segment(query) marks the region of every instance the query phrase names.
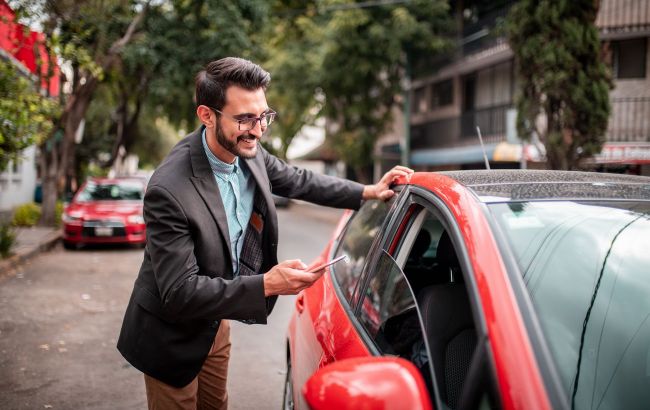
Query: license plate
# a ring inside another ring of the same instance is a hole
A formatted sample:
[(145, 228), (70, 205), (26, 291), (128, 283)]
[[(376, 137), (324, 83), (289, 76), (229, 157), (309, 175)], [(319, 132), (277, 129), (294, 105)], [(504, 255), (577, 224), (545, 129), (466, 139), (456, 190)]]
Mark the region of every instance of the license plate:
[(113, 228), (111, 227), (95, 227), (95, 235), (98, 236), (111, 236), (113, 233)]

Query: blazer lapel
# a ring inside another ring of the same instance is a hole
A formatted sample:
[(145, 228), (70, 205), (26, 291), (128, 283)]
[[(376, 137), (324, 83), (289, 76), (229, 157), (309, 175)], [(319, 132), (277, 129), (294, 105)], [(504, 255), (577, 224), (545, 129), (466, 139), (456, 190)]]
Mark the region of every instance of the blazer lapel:
[(203, 125), (199, 130), (195, 131), (190, 138), (190, 158), (193, 171), (193, 175), (191, 181), (206, 204), (219, 229), (228, 248), (228, 258), (232, 264), (232, 252), (225, 209), (221, 197), (214, 175), (210, 166), (203, 147), (202, 139)]
[(267, 209), (272, 209), (270, 208), (272, 205), (274, 210), (274, 205), (271, 194), (270, 187), (270, 182), (268, 181), (268, 177), (266, 177), (266, 169), (263, 170), (259, 164), (258, 158), (260, 157), (259, 152), (257, 157), (250, 159), (246, 159), (245, 161), (248, 166), (263, 197), (267, 204)]

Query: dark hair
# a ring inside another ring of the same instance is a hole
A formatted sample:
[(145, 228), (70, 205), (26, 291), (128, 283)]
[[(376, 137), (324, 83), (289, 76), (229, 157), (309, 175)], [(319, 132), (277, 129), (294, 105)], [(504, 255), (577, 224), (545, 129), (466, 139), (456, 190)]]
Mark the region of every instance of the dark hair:
[(266, 89), (270, 82), (271, 77), (269, 73), (257, 65), (248, 60), (234, 57), (227, 57), (208, 63), (204, 70), (200, 71), (196, 77), (195, 101), (197, 106), (202, 105), (206, 105), (221, 110), (226, 103), (226, 91), (229, 86), (235, 85), (251, 91), (261, 88)]

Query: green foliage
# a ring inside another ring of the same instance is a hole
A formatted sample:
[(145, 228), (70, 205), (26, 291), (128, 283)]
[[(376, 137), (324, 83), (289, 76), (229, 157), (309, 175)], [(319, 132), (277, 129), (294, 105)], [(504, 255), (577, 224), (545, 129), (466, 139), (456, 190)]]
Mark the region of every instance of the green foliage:
[(10, 62), (0, 59), (0, 120), (0, 168), (0, 172), (5, 169), (11, 160), (18, 160), (21, 151), (31, 145), (39, 143), (50, 133), (53, 127), (52, 118), (58, 114), (58, 106), (57, 102), (42, 96), (37, 92), (32, 81), (22, 73)]
[(41, 215), (41, 210), (40, 206), (35, 203), (26, 203), (15, 208), (14, 213), (12, 221), (12, 225), (17, 226), (28, 227), (35, 226), (38, 222)]
[[(151, 82), (148, 91), (148, 102), (152, 107), (163, 112), (174, 126), (192, 129), (196, 126), (195, 106), (193, 100), (195, 74), (210, 61), (227, 56), (238, 56), (256, 60), (261, 49), (253, 43), (253, 38), (260, 29), (265, 26), (268, 13), (268, 2), (261, 0), (189, 0), (166, 3), (152, 9), (144, 23), (143, 34), (125, 50), (125, 59), (133, 73), (138, 75), (150, 73)], [(137, 66), (136, 61), (144, 61), (145, 65)]]
[(0, 257), (5, 258), (9, 256), (11, 252), (10, 252), (16, 238), (15, 232), (10, 224), (2, 223), (0, 226)]
[(58, 201), (56, 202), (55, 215), (56, 226), (61, 226), (62, 221), (62, 217), (64, 209), (64, 205), (63, 201)]
[[(609, 93), (611, 86), (611, 75), (600, 54), (600, 43), (594, 22), (598, 12), (597, 3), (591, 0), (559, 1), (523, 0), (514, 6), (508, 18), (506, 26), (510, 44), (515, 54), (520, 91), (516, 101), (518, 112), (517, 124), (519, 135), (526, 140), (535, 132), (546, 146), (548, 164), (551, 169), (572, 169), (577, 167), (581, 159), (599, 152), (602, 146), (610, 112)], [(540, 118), (546, 125), (540, 126)]]
[(360, 169), (372, 163), (372, 150), (376, 140), (392, 121), (391, 112), (403, 91), (401, 83), (407, 67), (409, 53), (436, 53), (446, 45), (445, 34), (451, 25), (447, 2), (440, 0), (418, 0), (402, 4), (390, 4), (361, 7), (356, 2), (335, 0), (312, 2), (299, 2), (303, 8), (299, 13), (295, 11), (296, 1), (275, 1), (273, 11), (277, 16), (273, 20), (270, 44), (273, 55), (269, 53), (268, 66), (273, 74), (272, 95), (285, 95), (284, 99), (273, 99), (273, 104), (278, 107), (279, 121), (283, 123), (283, 146), (305, 122), (309, 122), (317, 114), (324, 115), (329, 121), (328, 138), (332, 138), (337, 151), (347, 164)]

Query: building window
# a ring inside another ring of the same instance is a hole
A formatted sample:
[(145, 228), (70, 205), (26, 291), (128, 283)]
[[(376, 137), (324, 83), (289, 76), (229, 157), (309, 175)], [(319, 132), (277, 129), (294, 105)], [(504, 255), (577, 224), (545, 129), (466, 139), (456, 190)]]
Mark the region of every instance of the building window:
[(413, 105), (411, 109), (412, 113), (422, 113), (427, 111), (426, 91), (426, 87), (421, 87), (414, 90), (413, 97)]
[(452, 78), (447, 80), (443, 81), (433, 84), (432, 89), (432, 93), (431, 104), (433, 109), (446, 106), (453, 104), (453, 82)]
[(613, 50), (613, 59), (614, 65), (613, 69), (615, 78), (620, 79), (625, 79), (646, 78), (646, 62), (647, 38), (632, 39), (612, 42)]

